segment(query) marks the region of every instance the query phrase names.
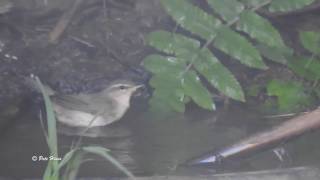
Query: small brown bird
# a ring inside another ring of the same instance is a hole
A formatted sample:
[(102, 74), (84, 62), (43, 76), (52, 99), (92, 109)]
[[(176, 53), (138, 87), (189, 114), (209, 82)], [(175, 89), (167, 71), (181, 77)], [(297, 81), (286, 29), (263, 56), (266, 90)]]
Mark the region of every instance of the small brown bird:
[(121, 119), (130, 106), (130, 100), (135, 91), (144, 85), (137, 85), (131, 81), (125, 80), (118, 80), (109, 85), (107, 88), (97, 93), (87, 94), (65, 95), (57, 93), (50, 88), (46, 86), (47, 92), (49, 95), (53, 105), (54, 110), (56, 114), (57, 120), (61, 122), (70, 126), (85, 127), (91, 127), (104, 126), (112, 123)]

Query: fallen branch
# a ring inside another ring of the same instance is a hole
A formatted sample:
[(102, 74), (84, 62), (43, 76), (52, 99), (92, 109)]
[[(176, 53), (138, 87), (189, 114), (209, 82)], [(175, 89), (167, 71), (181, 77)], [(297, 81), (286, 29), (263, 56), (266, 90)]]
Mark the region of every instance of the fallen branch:
[(313, 111), (299, 116), (287, 121), (276, 127), (268, 131), (254, 135), (235, 144), (225, 148), (219, 152), (211, 153), (206, 154), (197, 158), (195, 158), (187, 162), (188, 165), (209, 164), (215, 164), (223, 161), (230, 158), (241, 157), (244, 155), (248, 156), (275, 146), (281, 143), (310, 131), (320, 128), (320, 107)]

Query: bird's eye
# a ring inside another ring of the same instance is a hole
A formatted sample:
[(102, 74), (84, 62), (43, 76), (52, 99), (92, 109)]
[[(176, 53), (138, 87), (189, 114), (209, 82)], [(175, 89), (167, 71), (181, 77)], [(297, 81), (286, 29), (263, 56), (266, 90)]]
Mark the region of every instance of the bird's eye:
[(118, 89), (122, 90), (126, 89), (126, 86), (122, 85), (118, 87), (120, 88)]

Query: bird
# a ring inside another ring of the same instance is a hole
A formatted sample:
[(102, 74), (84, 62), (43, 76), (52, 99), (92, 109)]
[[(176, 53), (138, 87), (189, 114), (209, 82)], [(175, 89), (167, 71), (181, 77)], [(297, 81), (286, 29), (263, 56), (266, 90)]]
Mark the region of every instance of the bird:
[(129, 80), (117, 80), (114, 81), (102, 91), (95, 93), (87, 94), (83, 93), (75, 94), (64, 94), (58, 93), (50, 88), (49, 86), (44, 86), (46, 91), (49, 96), (52, 103), (55, 114), (58, 121), (66, 125), (74, 127), (94, 127), (105, 126), (120, 120), (129, 108), (130, 106), (130, 100), (134, 93), (140, 88), (145, 85), (135, 83)]

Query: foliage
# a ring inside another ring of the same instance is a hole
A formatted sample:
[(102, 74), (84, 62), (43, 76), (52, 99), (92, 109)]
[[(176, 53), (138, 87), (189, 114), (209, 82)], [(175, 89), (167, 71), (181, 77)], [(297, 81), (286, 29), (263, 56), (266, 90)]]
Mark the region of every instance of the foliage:
[[(37, 85), (39, 86), (44, 99), (46, 110), (48, 130), (48, 134), (47, 132), (46, 137), (47, 143), (49, 148), (50, 156), (57, 157), (59, 157), (58, 152), (57, 130), (56, 129), (56, 121), (53, 109), (52, 104), (48, 95), (40, 81), (38, 77), (34, 77), (36, 78)], [(44, 179), (49, 180), (58, 180), (59, 178), (59, 165), (57, 161), (48, 161), (48, 164), (44, 174)]]
[(303, 46), (312, 53), (316, 55), (320, 55), (320, 34), (319, 32), (307, 31), (303, 31), (299, 33), (300, 40)]
[(292, 59), (288, 65), (293, 71), (302, 77), (306, 79), (315, 83), (315, 87), (320, 78), (320, 32), (312, 31), (302, 31), (298, 33), (300, 38), (301, 43), (305, 49), (309, 51), (310, 55), (298, 55), (292, 58)]
[(310, 55), (295, 54), (295, 56), (291, 56), (288, 62), (288, 67), (299, 76), (307, 80), (310, 83), (302, 83), (298, 81), (293, 81), (289, 83), (285, 83), (278, 81), (272, 81), (268, 86), (268, 91), (269, 95), (274, 95), (278, 97), (279, 110), (284, 111), (294, 111), (299, 110), (307, 106), (312, 104), (316, 98), (320, 98), (320, 87), (318, 83), (320, 76), (320, 61), (319, 57), (320, 53), (320, 32), (306, 31), (300, 31), (299, 35), (301, 43), (305, 49), (309, 51)]
[(312, 104), (312, 99), (309, 93), (307, 93), (302, 83), (296, 82), (295, 81), (291, 82), (286, 82), (278, 80), (272, 80), (267, 86), (267, 91), (269, 96), (277, 96), (278, 98), (278, 102), (279, 110), (282, 112), (286, 112), (297, 111), (303, 108), (307, 107)]
[(273, 0), (269, 7), (269, 11), (272, 12), (278, 12), (276, 11), (285, 12), (290, 11), (302, 8), (303, 7), (309, 5), (315, 1), (316, 0)]
[(311, 57), (301, 56), (295, 56), (297, 57), (292, 57), (288, 65), (295, 73), (304, 78), (310, 81), (316, 81), (320, 79), (320, 61)]
[(132, 179), (135, 179), (134, 175), (114, 158), (109, 154), (109, 150), (105, 148), (97, 146), (84, 146), (86, 147), (82, 147), (74, 148), (67, 153), (65, 155), (61, 162), (59, 164), (59, 170), (66, 166), (66, 168), (62, 177), (65, 180), (76, 179), (76, 176), (81, 165), (84, 161), (84, 157), (88, 154), (94, 154), (99, 156), (110, 162), (116, 167), (129, 177)]
[(244, 93), (239, 83), (234, 76), (220, 61), (210, 50), (214, 48), (246, 66), (253, 68), (264, 70), (268, 68), (262, 59), (264, 57), (272, 61), (283, 64), (287, 64), (288, 60), (288, 56), (292, 54), (292, 50), (286, 46), (276, 28), (271, 24), (269, 20), (256, 13), (256, 10), (266, 7), (270, 12), (278, 12), (289, 11), (301, 8), (313, 2), (315, 0), (281, 0), (277, 1), (265, 0), (206, 0), (213, 13), (203, 10), (199, 7), (193, 4), (188, 0), (161, 0), (162, 5), (167, 12), (177, 24), (177, 25), (191, 33), (192, 37), (186, 35), (178, 32), (170, 32), (161, 30), (150, 33), (147, 38), (147, 43), (159, 51), (160, 55), (150, 55), (144, 59), (144, 66), (154, 75), (149, 84), (155, 89), (154, 94), (150, 102), (152, 106), (160, 103), (182, 113), (185, 109), (185, 104), (191, 100), (203, 108), (211, 110), (215, 110), (215, 105), (211, 98), (212, 92), (207, 89), (206, 82), (224, 95), (238, 101), (245, 101)]
[(289, 65), (290, 68), (299, 75), (311, 81), (318, 81), (320, 78), (320, 32), (308, 31), (301, 31), (299, 34), (300, 39), (301, 43), (305, 49), (306, 49), (312, 54), (308, 56), (301, 55), (294, 58), (292, 60)]
[[(94, 154), (99, 156), (109, 161), (120, 170), (132, 179), (135, 179), (134, 175), (115, 159), (109, 154), (109, 150), (105, 148), (97, 146), (93, 146), (79, 147), (81, 138), (77, 144), (78, 145), (65, 154), (61, 161), (59, 162), (55, 160), (51, 161), (48, 161), (47, 167), (44, 174), (43, 179), (46, 180), (58, 180), (60, 179), (71, 180), (75, 179), (81, 164), (84, 162), (84, 158), (86, 154)], [(44, 99), (47, 117), (48, 130), (48, 134), (46, 134), (46, 138), (49, 149), (50, 155), (54, 157), (59, 157), (58, 150), (58, 144), (56, 124), (56, 120), (51, 101), (45, 89), (40, 81), (38, 77), (35, 77), (36, 82), (40, 89)], [(63, 174), (61, 176), (61, 169), (66, 166)]]

